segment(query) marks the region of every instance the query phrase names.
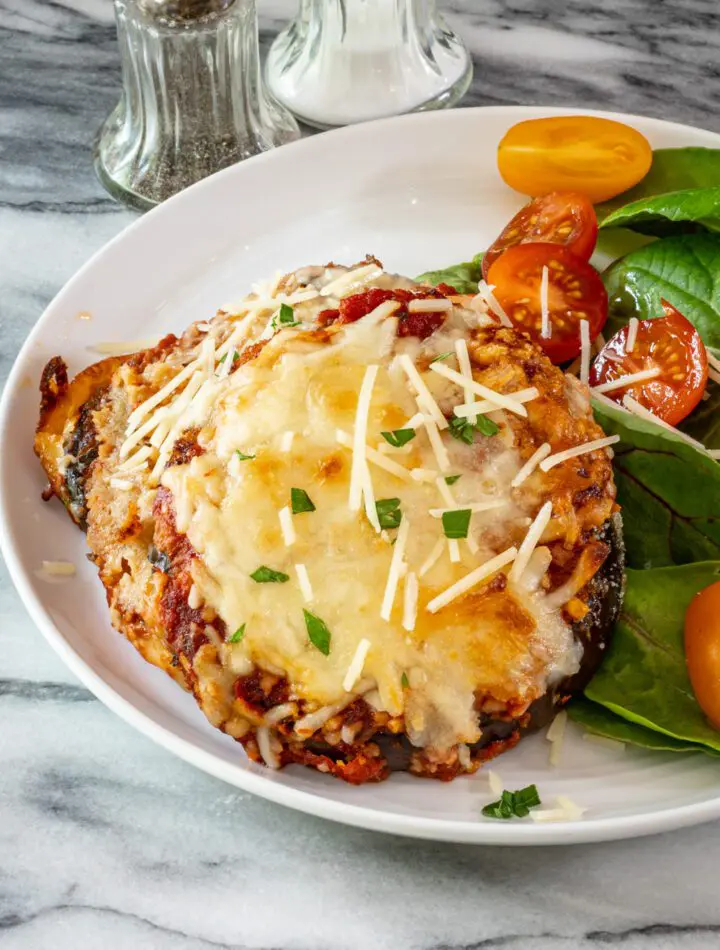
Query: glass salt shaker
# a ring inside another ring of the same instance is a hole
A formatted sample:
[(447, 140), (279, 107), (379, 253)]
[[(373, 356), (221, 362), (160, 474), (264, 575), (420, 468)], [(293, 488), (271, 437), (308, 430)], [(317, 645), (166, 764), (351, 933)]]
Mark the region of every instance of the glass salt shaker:
[(465, 94), (472, 77), (472, 60), (465, 46), (438, 15), (435, 0), (301, 0), (298, 15), (276, 39), (269, 52), (266, 75), (269, 87), (275, 97), (305, 123), (322, 129), (397, 114), (452, 106)]
[(256, 0), (114, 0), (124, 88), (119, 103), (103, 125), (96, 140), (94, 162), (100, 180), (113, 197), (136, 209), (145, 210), (212, 173), (260, 152), (291, 141), (300, 136), (298, 127), (290, 113), (267, 93), (260, 71)]

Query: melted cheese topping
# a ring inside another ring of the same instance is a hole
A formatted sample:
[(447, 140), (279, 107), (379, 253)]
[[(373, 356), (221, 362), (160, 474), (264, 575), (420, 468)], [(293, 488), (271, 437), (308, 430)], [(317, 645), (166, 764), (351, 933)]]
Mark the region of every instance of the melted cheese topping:
[[(197, 426), (204, 454), (165, 469), (160, 481), (173, 495), (178, 530), (186, 534), (200, 556), (192, 570), (198, 598), (216, 610), (230, 632), (246, 625), (242, 642), (220, 645), (221, 661), (233, 672), (249, 671), (253, 664), (287, 676), (294, 694), (315, 710), (346, 705), (348, 688), (372, 690), (374, 705), (396, 716), (404, 713), (407, 735), (416, 746), (443, 748), (479, 740), (475, 692), (509, 702), (530, 702), (555, 681), (578, 670), (581, 651), (557, 607), (549, 608), (544, 593), (509, 583), (504, 590), (480, 585), (438, 607), (438, 598), (486, 562), (509, 563), (502, 555), (525, 531), (541, 500), (537, 481), (528, 479), (520, 491), (510, 486), (525, 467), (501, 411), (499, 435), (477, 438), (471, 447), (440, 430), (434, 417), (438, 405), (446, 415), (479, 387), (464, 374), (427, 372), (429, 361), (465, 337), (476, 315), (455, 307), (439, 330), (426, 340), (396, 337), (396, 318), (363, 321), (311, 334), (301, 328), (278, 331), (259, 354), (227, 376), (211, 375), (183, 412), (183, 427)], [(450, 495), (453, 505), (473, 511), (467, 543), (447, 542), (438, 516), (438, 469), (460, 475)], [(363, 494), (378, 501), (399, 498), (401, 529), (376, 532), (358, 499), (353, 467)], [(407, 450), (391, 459), (370, 447), (382, 442), (381, 432), (400, 428), (417, 415), (418, 403), (425, 416)], [(311, 612), (327, 626), (332, 639), (327, 657), (309, 641), (304, 612), (311, 600)], [(290, 514), (291, 488), (306, 490), (316, 510)], [(251, 576), (261, 565), (283, 574), (286, 581), (258, 583)], [(327, 294), (302, 304), (303, 322), (327, 306)], [(375, 366), (368, 405), (358, 405), (368, 366)], [(506, 407), (526, 412), (520, 403), (500, 397)], [(262, 756), (272, 762), (273, 748), (264, 740)], [(134, 413), (132, 425), (143, 423), (147, 413)], [(414, 688), (402, 689), (403, 673)], [(383, 274), (382, 286), (393, 286), (391, 278)]]

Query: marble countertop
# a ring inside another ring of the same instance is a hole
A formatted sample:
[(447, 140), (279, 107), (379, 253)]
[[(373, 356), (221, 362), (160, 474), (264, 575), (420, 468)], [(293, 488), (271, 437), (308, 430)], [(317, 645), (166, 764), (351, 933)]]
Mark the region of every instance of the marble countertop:
[[(720, 864), (720, 823), (627, 843), (549, 849), (490, 849), (417, 842), (331, 825), (242, 794), (194, 770), (130, 729), (77, 683), (34, 628), (2, 568), (0, 597), (0, 950), (93, 950), (241, 948), (249, 950), (550, 950), (613, 947), (635, 950), (706, 950), (720, 946), (717, 869)], [(26, 334), (54, 293), (92, 253), (134, 219), (105, 195), (91, 171), (90, 141), (118, 94), (119, 78), (111, 3), (97, 0), (0, 0), (0, 266), (2, 271), (0, 377), (3, 381)], [(463, 104), (528, 103), (607, 108), (654, 115), (720, 130), (720, 37), (714, 0), (564, 0), (453, 0), (443, 6), (475, 55), (475, 80)], [(260, 0), (262, 40), (269, 41), (292, 9), (290, 0)]]

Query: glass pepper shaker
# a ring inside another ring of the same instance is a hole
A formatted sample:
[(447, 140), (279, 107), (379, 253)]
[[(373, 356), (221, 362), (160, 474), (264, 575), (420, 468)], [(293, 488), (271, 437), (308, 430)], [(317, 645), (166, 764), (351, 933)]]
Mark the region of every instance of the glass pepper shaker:
[(305, 123), (322, 128), (327, 128), (395, 114), (452, 106), (465, 94), (472, 77), (472, 60), (465, 46), (438, 15), (435, 0), (301, 0), (298, 15), (273, 43), (267, 60), (267, 81), (273, 95)]
[(96, 140), (94, 162), (100, 180), (112, 196), (136, 209), (146, 210), (211, 173), (270, 148), (296, 139), (300, 133), (294, 118), (266, 92), (260, 69), (256, 0), (114, 0), (124, 88), (119, 103), (103, 125)]

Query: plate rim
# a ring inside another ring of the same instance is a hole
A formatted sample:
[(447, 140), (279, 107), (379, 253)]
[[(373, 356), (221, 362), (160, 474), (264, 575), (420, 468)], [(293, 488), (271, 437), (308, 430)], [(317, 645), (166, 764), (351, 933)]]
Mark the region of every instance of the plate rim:
[[(19, 547), (9, 527), (8, 510), (11, 500), (4, 467), (0, 466), (0, 547), (12, 581), (32, 621), (68, 668), (103, 704), (140, 733), (183, 760), (218, 779), (280, 805), (341, 824), (414, 838), (470, 844), (505, 846), (587, 843), (638, 837), (694, 825), (720, 817), (720, 784), (715, 798), (638, 815), (599, 818), (590, 821), (508, 825), (406, 815), (339, 801), (273, 781), (272, 777), (239, 767), (173, 732), (119, 693), (77, 653), (54, 623), (41, 598), (34, 593), (21, 559)], [(327, 142), (366, 136), (390, 124), (427, 124), (451, 117), (450, 121), (490, 114), (528, 118), (561, 115), (594, 115), (625, 122), (639, 121), (667, 131), (705, 134), (720, 146), (720, 133), (698, 127), (642, 115), (567, 107), (496, 105), (394, 116), (350, 126), (301, 139), (222, 170), (195, 184), (129, 224), (91, 255), (53, 297), (29, 332), (13, 363), (0, 400), (0, 437), (5, 445), (11, 409), (25, 364), (38, 335), (89, 270), (118, 243), (132, 240), (135, 232), (164, 215), (174, 214), (183, 202), (195, 201), (205, 188), (216, 187), (218, 180), (235, 178), (247, 165), (270, 164), (286, 153), (327, 148)]]

